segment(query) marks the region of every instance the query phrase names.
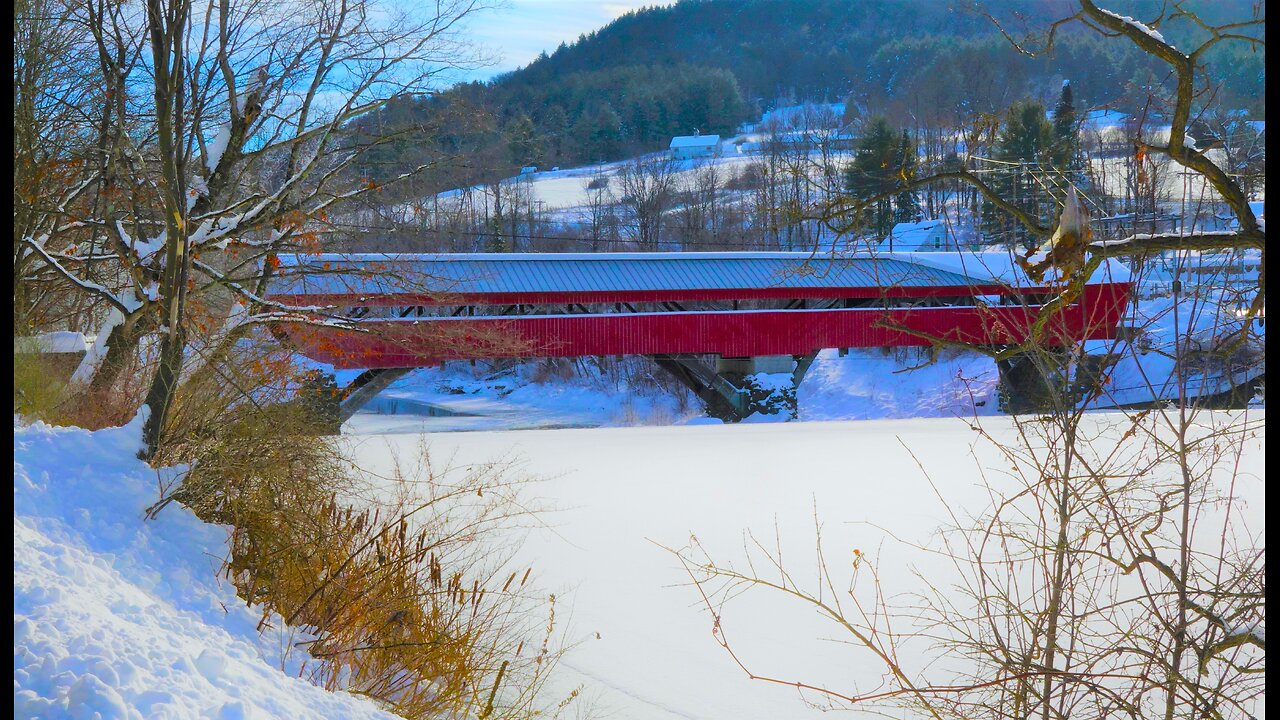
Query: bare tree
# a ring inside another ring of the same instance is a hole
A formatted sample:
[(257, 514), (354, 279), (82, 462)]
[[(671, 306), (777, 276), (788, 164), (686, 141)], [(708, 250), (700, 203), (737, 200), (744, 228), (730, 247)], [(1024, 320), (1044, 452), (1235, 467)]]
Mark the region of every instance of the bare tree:
[(616, 204), (609, 186), (610, 181), (608, 176), (598, 175), (585, 182), (584, 187), (587, 196), (586, 215), (586, 229), (589, 235), (591, 251), (595, 252), (600, 250), (605, 239), (615, 239), (618, 221), (614, 209)]
[(632, 233), (635, 242), (642, 248), (648, 250), (660, 249), (663, 234), (664, 216), (671, 207), (675, 193), (678, 164), (672, 156), (661, 153), (642, 157), (623, 165), (616, 176), (621, 205), (628, 209), (633, 220)]
[(1238, 112), (1214, 106), (1210, 108), (1193, 126), (1197, 148), (1207, 152), (1218, 148), (1222, 153), (1226, 171), (1231, 175), (1238, 178), (1247, 196), (1253, 196), (1263, 178), (1263, 169), (1265, 161), (1265, 131), (1260, 124), (1249, 121)]
[(684, 175), (679, 194), (679, 208), (675, 212), (684, 247), (688, 249), (704, 249), (710, 245), (714, 245), (720, 230), (723, 199), (722, 194), (721, 172), (714, 163), (704, 163)]
[(95, 346), (75, 375), (75, 380), (107, 388), (147, 333), (159, 332), (158, 356), (148, 399), (147, 447), (154, 453), (186, 354), (185, 326), (191, 295), (216, 291), (248, 309), (234, 316), (243, 327), (283, 320), (306, 321), (296, 311), (262, 299), (276, 267), (276, 254), (312, 244), (329, 213), (378, 186), (356, 173), (360, 159), (376, 142), (348, 131), (348, 122), (400, 95), (427, 91), (438, 73), (472, 59), (456, 35), (459, 22), (484, 4), (481, 0), (442, 0), (425, 9), (366, 0), (288, 6), (213, 0), (200, 7), (187, 0), (151, 0), (138, 7), (99, 0), (66, 0), (67, 20), (89, 34), (70, 66), (87, 70), (78, 80), (103, 89), (96, 117), (82, 119), (91, 158), (57, 196), (43, 202), (58, 220), (29, 228), (16, 237), (15, 264), (54, 277), (106, 310)]
[(48, 283), (33, 282), (42, 269), (25, 251), (19, 238), (47, 231), (58, 222), (57, 210), (79, 192), (74, 183), (76, 165), (86, 161), (71, 150), (81, 141), (76, 132), (85, 130), (76, 110), (90, 103), (87, 87), (77, 83), (79, 69), (66, 59), (74, 56), (74, 48), (85, 41), (84, 33), (68, 21), (67, 9), (54, 1), (36, 0), (15, 5), (14, 106), (14, 322), (19, 331), (28, 331), (40, 318), (59, 311), (56, 295), (48, 290)]
[[(1171, 123), (1165, 143), (1144, 135), (1138, 126), (1127, 140), (1142, 156), (1162, 156), (1206, 180), (1235, 218), (1235, 229), (1227, 231), (1188, 233), (1178, 231), (1134, 234), (1119, 241), (1097, 240), (1090, 248), (1095, 260), (1091, 270), (1105, 257), (1125, 257), (1172, 250), (1252, 249), (1265, 253), (1265, 233), (1249, 205), (1249, 200), (1237, 178), (1214, 162), (1205, 151), (1186, 141), (1193, 118), (1193, 107), (1211, 91), (1204, 69), (1205, 54), (1221, 42), (1241, 42), (1263, 48), (1261, 32), (1266, 22), (1260, 15), (1217, 26), (1210, 25), (1180, 2), (1172, 2), (1158, 20), (1162, 22), (1178, 21), (1194, 26), (1205, 39), (1188, 53), (1174, 46), (1150, 26), (1099, 7), (1091, 0), (1079, 0), (1077, 12), (1052, 23), (1047, 31), (1022, 41), (1000, 29), (1024, 54), (1035, 55), (1051, 52), (1060, 27), (1078, 22), (1100, 34), (1126, 42), (1167, 65), (1175, 83), (1169, 97), (1161, 99), (1167, 106)], [(868, 198), (839, 198), (823, 209), (819, 216), (837, 233), (855, 225), (867, 207), (891, 195), (940, 182), (964, 182), (1038, 238), (1048, 238), (1054, 232), (1033, 215), (1018, 208), (970, 168), (923, 173), (888, 192)], [(1256, 316), (1262, 309), (1265, 285), (1260, 277), (1259, 290), (1249, 315)], [(984, 123), (975, 124), (975, 132), (981, 136)], [(969, 148), (981, 147), (981, 142), (971, 142)]]
[[(1241, 519), (1242, 503), (1229, 495), (1240, 479), (1233, 471), (1243, 451), (1260, 452), (1251, 436), (1260, 420), (1199, 415), (1194, 428), (1179, 424), (1177, 413), (1029, 418), (1011, 424), (973, 421), (984, 441), (982, 487), (994, 504), (972, 516), (954, 508), (938, 542), (894, 547), (895, 563), (912, 547), (931, 560), (920, 590), (885, 587), (879, 579), (877, 554), (852, 551), (852, 566), (835, 561), (851, 553), (824, 548), (817, 533), (817, 576), (785, 560), (780, 551), (748, 535), (745, 557), (738, 563), (710, 555), (696, 542), (677, 551), (711, 614), (716, 640), (751, 678), (802, 689), (838, 707), (903, 708), (934, 718), (1249, 717), (1265, 690), (1264, 555), (1259, 529)], [(848, 644), (851, 666), (880, 668), (888, 681), (873, 682), (880, 672), (867, 673), (866, 684), (821, 685), (802, 676), (764, 675), (744, 661), (734, 638), (751, 633), (735, 621), (734, 599), (750, 589), (789, 597), (798, 613), (818, 612)], [(929, 478), (942, 504), (955, 478)], [(934, 657), (950, 657), (954, 662), (934, 668)]]

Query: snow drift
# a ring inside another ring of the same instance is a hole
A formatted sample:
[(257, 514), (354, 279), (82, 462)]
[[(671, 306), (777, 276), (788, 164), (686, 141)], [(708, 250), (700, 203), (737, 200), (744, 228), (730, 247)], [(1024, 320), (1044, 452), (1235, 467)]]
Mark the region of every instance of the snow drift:
[(273, 618), (265, 635), (257, 632), (261, 616), (237, 598), (232, 588), (215, 580), (221, 558), (227, 554), (227, 531), (207, 524), (174, 502), (152, 520), (144, 520), (144, 510), (157, 499), (159, 485), (174, 473), (154, 470), (135, 458), (141, 446), (141, 416), (125, 427), (97, 430), (14, 424), (14, 717), (119, 718), (229, 718), (308, 717), (393, 718), (370, 702), (345, 694), (327, 692), (294, 676), (300, 668), (285, 652), (295, 635)]

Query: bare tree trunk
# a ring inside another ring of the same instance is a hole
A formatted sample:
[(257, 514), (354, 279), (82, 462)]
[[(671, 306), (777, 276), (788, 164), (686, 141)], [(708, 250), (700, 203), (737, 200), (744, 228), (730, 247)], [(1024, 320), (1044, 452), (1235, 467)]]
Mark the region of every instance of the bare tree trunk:
[(146, 6), (154, 67), (154, 90), (157, 125), (157, 137), (163, 180), (162, 195), (166, 231), (165, 264), (159, 289), (163, 316), (158, 365), (144, 403), (150, 411), (144, 427), (145, 457), (150, 458), (156, 453), (179, 380), (185, 350), (185, 329), (183, 321), (189, 272), (186, 193), (182, 158), (186, 151), (178, 141), (183, 131), (181, 126), (184, 109), (183, 83), (185, 72), (185, 30), (189, 8), (185, 0), (177, 0), (167, 7), (161, 6), (161, 0), (147, 0)]

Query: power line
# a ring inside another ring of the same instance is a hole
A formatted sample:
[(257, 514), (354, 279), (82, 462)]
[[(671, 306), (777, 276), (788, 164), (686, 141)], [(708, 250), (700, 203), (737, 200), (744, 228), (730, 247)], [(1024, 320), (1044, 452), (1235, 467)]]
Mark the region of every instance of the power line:
[[(474, 230), (417, 229), (394, 226), (373, 226), (365, 224), (339, 223), (330, 221), (329, 226), (365, 231), (398, 232), (407, 234), (424, 233), (472, 237), (513, 239), (517, 241), (532, 240), (560, 241), (581, 243), (636, 242), (625, 238), (612, 239), (546, 234), (520, 234), (510, 235)], [(653, 240), (646, 244), (681, 247), (688, 247), (692, 245), (713, 245), (746, 249), (759, 248), (765, 243), (758, 242), (719, 240), (713, 239), (693, 243), (682, 240), (668, 240)], [(638, 226), (627, 224), (617, 226), (638, 229)], [(823, 240), (820, 232), (818, 241)]]
[[(597, 245), (603, 243), (634, 243), (638, 245), (639, 241), (622, 238), (613, 239), (540, 234), (536, 235), (500, 235), (490, 232), (459, 230), (434, 230), (429, 232), (446, 236), (450, 235), (483, 238), (496, 238), (521, 242), (528, 240), (568, 242)], [(712, 239), (700, 241), (660, 240), (645, 242), (646, 246), (654, 245), (687, 248), (701, 246), (712, 246), (745, 249), (759, 249), (767, 244), (762, 242), (733, 241)], [(405, 232), (402, 228), (386, 227), (350, 226), (373, 231), (388, 231)], [(812, 243), (807, 242), (795, 245), (807, 250)], [(816, 242), (821, 242), (824, 238), (819, 237)]]

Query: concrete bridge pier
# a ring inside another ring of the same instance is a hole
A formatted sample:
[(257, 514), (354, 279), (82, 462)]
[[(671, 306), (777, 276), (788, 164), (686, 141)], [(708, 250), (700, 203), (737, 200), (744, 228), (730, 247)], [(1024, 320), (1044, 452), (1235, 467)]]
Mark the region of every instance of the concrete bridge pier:
[(1000, 410), (1012, 414), (1024, 414), (1048, 411), (1065, 402), (1067, 397), (1066, 360), (1062, 353), (1052, 350), (1041, 350), (1034, 352), (1019, 353), (1011, 357), (997, 361), (999, 376), (998, 398)]
[(369, 402), (383, 390), (412, 370), (412, 368), (387, 368), (368, 370), (358, 376), (343, 391), (339, 406), (338, 423), (340, 425), (352, 417), (358, 410)]
[(1039, 413), (1074, 407), (1084, 399), (1096, 396), (1102, 391), (1106, 372), (1120, 357), (1114, 354), (1091, 354), (1075, 353), (1069, 348), (1042, 348), (1037, 350), (1017, 354), (997, 363), (1000, 378), (999, 393), (999, 406), (1002, 411), (1012, 414)]
[(327, 435), (340, 435), (342, 425), (392, 383), (412, 370), (411, 368), (367, 369), (345, 387), (338, 387), (333, 374), (315, 371), (299, 390), (296, 401), (308, 408), (318, 432)]
[(779, 355), (744, 357), (716, 357), (714, 367), (710, 366), (695, 355), (652, 355), (653, 361), (695, 393), (705, 404), (709, 415), (728, 422), (738, 422), (754, 414), (774, 415), (783, 413), (789, 420), (797, 417), (796, 391), (816, 356), (816, 351), (802, 355)]

